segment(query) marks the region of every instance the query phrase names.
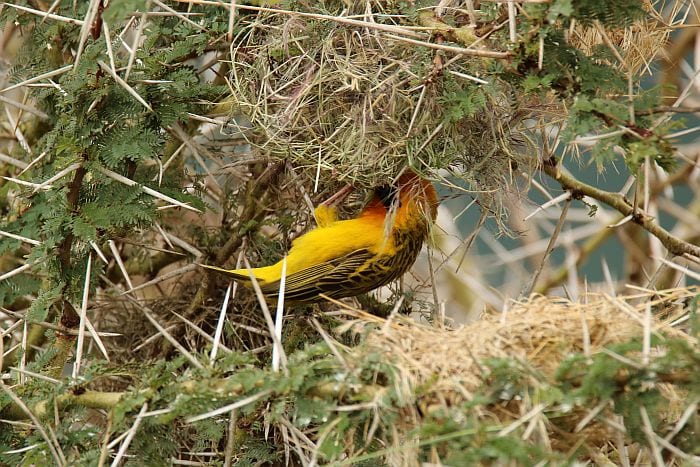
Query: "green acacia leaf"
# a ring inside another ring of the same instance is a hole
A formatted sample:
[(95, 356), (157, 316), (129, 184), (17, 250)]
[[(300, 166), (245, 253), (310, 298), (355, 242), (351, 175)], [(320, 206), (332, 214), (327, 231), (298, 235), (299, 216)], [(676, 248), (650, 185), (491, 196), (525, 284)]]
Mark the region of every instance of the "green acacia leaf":
[(36, 322), (45, 321), (48, 315), (50, 306), (62, 297), (64, 285), (62, 282), (41, 292), (33, 301), (26, 315), (26, 319), (31, 322)]
[(563, 17), (567, 18), (571, 16), (574, 10), (572, 3), (572, 0), (555, 0), (551, 5), (547, 15), (547, 19), (550, 23), (556, 21), (559, 17)]
[(72, 229), (75, 236), (86, 241), (91, 241), (96, 240), (97, 236), (96, 228), (81, 217), (77, 217), (73, 223)]

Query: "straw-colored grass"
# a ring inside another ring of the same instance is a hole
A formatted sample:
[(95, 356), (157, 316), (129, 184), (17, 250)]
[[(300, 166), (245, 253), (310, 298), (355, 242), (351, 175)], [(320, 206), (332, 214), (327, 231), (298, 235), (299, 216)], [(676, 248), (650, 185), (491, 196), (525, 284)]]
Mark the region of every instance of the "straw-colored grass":
[[(502, 314), (486, 313), (475, 322), (456, 329), (427, 326), (410, 319), (399, 317), (392, 323), (382, 323), (382, 331), (369, 334), (367, 339), (368, 351), (380, 351), (406, 371), (406, 379), (414, 387), (434, 381), (430, 388), (437, 392), (453, 394), (448, 398), (457, 402), (470, 396), (484, 381), (485, 374), (480, 362), (493, 358), (514, 358), (528, 364), (550, 378), (564, 358), (575, 353), (597, 353), (607, 346), (627, 341), (643, 333), (644, 308), (649, 304), (645, 301), (634, 307), (632, 298), (614, 298), (601, 294), (590, 294), (581, 302), (575, 303), (562, 298), (535, 296), (528, 300), (515, 303)], [(666, 293), (656, 301), (675, 308), (671, 319), (678, 318), (677, 312), (684, 312), (682, 298), (694, 296), (691, 290), (680, 289)], [(668, 326), (666, 321), (654, 319), (652, 332), (663, 332), (668, 336), (693, 340), (684, 332)]]
[(577, 25), (571, 29), (569, 36), (570, 43), (590, 56), (595, 56), (597, 48), (614, 46), (618, 51), (623, 59), (623, 63), (615, 63), (623, 72), (634, 74), (651, 74), (652, 70), (649, 67), (652, 61), (662, 55), (667, 42), (674, 26), (685, 23), (691, 10), (685, 7), (681, 2), (669, 3), (662, 1), (643, 0), (642, 4), (649, 13), (649, 18), (644, 21), (637, 21), (627, 28), (611, 31), (606, 34), (608, 41), (597, 27)]
[[(362, 313), (342, 326), (339, 331), (361, 331), (369, 324), (372, 328), (362, 345), (353, 351), (355, 362), (380, 355), (397, 372), (394, 389), (401, 397), (405, 411), (397, 424), (404, 435), (393, 439), (395, 449), (389, 457), (393, 465), (414, 465), (416, 452), (409, 447), (418, 440), (409, 435), (428, 414), (443, 414), (448, 418), (459, 418), (464, 403), (475, 401), (477, 395), (493, 389), (493, 372), (487, 364), (495, 359), (507, 359), (527, 375), (522, 384), (530, 395), (513, 397), (505, 388), (502, 404), (478, 404), (470, 409), (470, 415), (487, 424), (517, 427), (537, 422), (538, 428), (522, 438), (564, 452), (577, 444), (599, 463), (607, 458), (619, 462), (617, 447), (612, 447), (612, 441), (622, 436), (624, 443), (643, 458), (645, 448), (631, 441), (629, 432), (621, 431), (610, 401), (600, 401), (602, 407), (572, 407), (568, 410), (550, 406), (545, 399), (537, 400), (537, 394), (557, 384), (562, 363), (573, 355), (584, 354), (592, 359), (618, 344), (661, 338), (660, 343), (634, 355), (630, 361), (643, 369), (645, 360), (653, 361), (667, 352), (665, 339), (677, 339), (697, 350), (700, 343), (683, 329), (669, 324), (688, 314), (687, 301), (698, 294), (697, 288), (660, 291), (643, 291), (623, 297), (612, 297), (602, 294), (588, 294), (579, 302), (533, 295), (529, 300), (513, 303), (505, 312), (485, 314), (476, 322), (457, 328), (428, 326), (407, 318), (398, 316), (386, 320)], [(648, 389), (658, 388), (662, 395), (665, 421), (672, 426), (688, 406), (687, 392), (662, 379), (649, 383)], [(622, 389), (625, 385), (626, 371), (620, 371), (614, 376)], [(667, 465), (673, 465), (679, 458), (670, 457)], [(611, 382), (603, 378), (596, 384), (605, 385)]]

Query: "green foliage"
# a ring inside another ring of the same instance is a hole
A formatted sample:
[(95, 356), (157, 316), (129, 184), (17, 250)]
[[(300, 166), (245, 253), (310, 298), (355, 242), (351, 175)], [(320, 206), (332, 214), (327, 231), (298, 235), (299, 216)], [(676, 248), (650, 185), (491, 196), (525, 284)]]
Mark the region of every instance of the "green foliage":
[(610, 28), (620, 28), (628, 26), (637, 20), (642, 19), (648, 16), (641, 2), (633, 0), (625, 0), (610, 2), (604, 2), (593, 0), (553, 0), (548, 8), (543, 5), (527, 5), (528, 13), (539, 14), (540, 18), (546, 16), (547, 21), (553, 24), (558, 21), (562, 21), (565, 26), (569, 25), (571, 20), (576, 20), (585, 25), (590, 25), (597, 21)]
[[(511, 423), (477, 415), (497, 411), (515, 402), (527, 400), (540, 404), (554, 429), (571, 430), (569, 418), (577, 409), (586, 412), (602, 401), (609, 401), (633, 437), (645, 443), (640, 407), (645, 407), (654, 430), (659, 433), (675, 421), (663, 417), (670, 408), (668, 399), (662, 396), (661, 384), (671, 375), (688, 375), (676, 380), (676, 390), (687, 391), (689, 401), (699, 396), (700, 381), (695, 369), (700, 361), (699, 350), (685, 340), (654, 337), (651, 346), (665, 350), (652, 356), (647, 367), (636, 364), (643, 346), (637, 339), (611, 346), (608, 351), (591, 355), (575, 354), (565, 360), (551, 380), (513, 359), (505, 358), (482, 362), (489, 372), (484, 386), (471, 400), (458, 405), (429, 407), (433, 396), (429, 383), (422, 389), (416, 387), (409, 398), (399, 393), (404, 373), (387, 356), (366, 351), (362, 342), (358, 348), (341, 350), (343, 361), (338, 360), (324, 341), (289, 353), (287, 372), (272, 372), (251, 354), (235, 352), (223, 355), (214, 366), (193, 370), (183, 357), (118, 369), (97, 363), (86, 368), (83, 385), (89, 385), (110, 374), (131, 374), (133, 385), (112, 412), (112, 432), (126, 431), (145, 402), (151, 410), (168, 409), (161, 415), (144, 418), (131, 449), (139, 454), (139, 462), (159, 466), (178, 454), (178, 438), (185, 436), (192, 440), (189, 451), (222, 451), (227, 439), (229, 412), (189, 424), (182, 422), (185, 417), (202, 414), (247, 398), (256, 399), (236, 409), (235, 457), (244, 466), (260, 461), (283, 462), (283, 451), (266, 432), (266, 425), (278, 426), (283, 419), (301, 431), (323, 434), (317, 449), (320, 462), (377, 462), (398, 449), (414, 448), (419, 460), (429, 462), (436, 451), (445, 464), (468, 465), (483, 462), (534, 464), (539, 462), (572, 463), (579, 453), (568, 450), (549, 450), (522, 437), (527, 424), (504, 431)], [(88, 424), (79, 428), (74, 424), (85, 417), (84, 407), (65, 408), (55, 435), (73, 462), (89, 463), (99, 455), (101, 438), (96, 427)], [(21, 455), (0, 453), (0, 461), (16, 463), (45, 458), (49, 453), (36, 434), (26, 437), (21, 429), (0, 430), (4, 445), (18, 448), (36, 443), (41, 446)], [(25, 387), (28, 405), (66, 393), (66, 386), (37, 383)], [(398, 414), (420, 408), (420, 422), (404, 433), (395, 431), (396, 424), (408, 422)], [(374, 438), (383, 442), (366, 443), (364, 435), (371, 424)], [(692, 440), (692, 420), (680, 438)], [(347, 457), (348, 450), (358, 452), (363, 453)], [(54, 417), (51, 412), (44, 415), (47, 421)], [(339, 411), (339, 406), (358, 408)]]
[(61, 297), (61, 292), (64, 287), (64, 283), (60, 282), (51, 287), (46, 287), (33, 301), (27, 314), (27, 319), (30, 321), (44, 321), (49, 313), (49, 307)]
[[(89, 253), (93, 254), (91, 285), (94, 291), (105, 268), (90, 246), (150, 226), (160, 218), (157, 199), (141, 190), (140, 184), (153, 187), (163, 194), (201, 208), (203, 204), (197, 196), (183, 192), (184, 165), (173, 165), (157, 183), (159, 158), (166, 156), (173, 139), (168, 131), (176, 124), (186, 129), (190, 112), (204, 114), (227, 90), (202, 78), (192, 61), (214, 45), (225, 23), (217, 13), (200, 17), (201, 26), (185, 23), (175, 16), (152, 16), (143, 30), (144, 43), (131, 65), (128, 54), (116, 53), (122, 42), (116, 37), (136, 11), (145, 11), (145, 0), (111, 2), (101, 17), (109, 25), (113, 51), (108, 53), (104, 29), (96, 28), (86, 41), (80, 60), (73, 69), (53, 77), (56, 87), (27, 88), (29, 93), (24, 99), (49, 116), (34, 127), (22, 128), (33, 151), (28, 154), (18, 147), (13, 156), (28, 163), (42, 156), (19, 178), (39, 184), (74, 164), (80, 165), (41, 191), (3, 184), (0, 229), (41, 242), (31, 246), (7, 237), (0, 237), (0, 254), (14, 256), (32, 265), (31, 272), (0, 282), (0, 306), (10, 307), (33, 295), (27, 314), (28, 322), (57, 321), (66, 306), (80, 304)], [(80, 27), (7, 7), (0, 12), (1, 20), (15, 22), (26, 32), (9, 77), (14, 84), (72, 63), (71, 53), (79, 49)], [(90, 416), (86, 410), (75, 406), (62, 415), (60, 425), (53, 427), (70, 464), (96, 465), (101, 449), (99, 428), (84, 421)], [(21, 454), (0, 454), (0, 462), (12, 465), (48, 465), (53, 461), (38, 431), (0, 428), (1, 445), (17, 448), (37, 443), (38, 447)], [(171, 427), (146, 421), (143, 425), (143, 436), (134, 438), (133, 447), (140, 450), (143, 462), (156, 464), (169, 461), (178, 448)], [(42, 383), (23, 385), (21, 397), (29, 405), (70, 391), (65, 386)], [(114, 411), (114, 428), (125, 429), (133, 422), (131, 413), (149, 398), (137, 391)], [(54, 13), (84, 19), (90, 2), (64, 1), (53, 4)], [(45, 372), (59, 351), (51, 345), (29, 362), (28, 368), (39, 373)], [(127, 65), (132, 69), (127, 83), (153, 110), (149, 110), (105, 70), (113, 64), (122, 78)], [(130, 187), (103, 174), (106, 168), (139, 183)], [(111, 371), (99, 366), (84, 373), (88, 383)], [(183, 362), (174, 359), (164, 369), (163, 384)], [(14, 191), (11, 203), (5, 203), (9, 189)], [(53, 342), (57, 336), (50, 331), (47, 338)], [(5, 365), (14, 363), (5, 358)]]
[(636, 20), (644, 18), (647, 14), (643, 7), (641, 2), (634, 0), (617, 0), (613, 2), (608, 2), (593, 0), (564, 1), (560, 0), (558, 3), (570, 4), (573, 10), (571, 16), (585, 24), (588, 24), (594, 21), (599, 21), (605, 25), (611, 27), (622, 27), (627, 26)]
[(479, 87), (464, 87), (458, 90), (451, 91), (447, 91), (440, 101), (445, 107), (444, 115), (447, 123), (454, 123), (466, 118), (471, 118), (478, 112), (484, 109), (486, 102), (486, 96), (483, 90)]
[(554, 74), (529, 74), (522, 82), (523, 89), (526, 93), (530, 93), (538, 90), (549, 89), (553, 82), (556, 77)]
[[(86, 171), (81, 181), (74, 171), (53, 183), (51, 190), (30, 194), (16, 208), (21, 216), (7, 215), (15, 221), (3, 223), (0, 228), (41, 241), (43, 245), (32, 250), (30, 258), (35, 264), (33, 272), (47, 274), (50, 282), (60, 278), (66, 289), (49, 285), (32, 306), (31, 317), (39, 319), (46, 316), (47, 305), (63, 293), (79, 293), (80, 271), (75, 265), (84, 264), (89, 250), (87, 243), (152, 224), (158, 217), (153, 197), (144, 193), (138, 186), (130, 187), (106, 177), (100, 171), (103, 167), (131, 177), (137, 182), (150, 185), (156, 172), (141, 167), (145, 162), (149, 165), (163, 153), (167, 139), (164, 130), (187, 118), (187, 112), (203, 112), (203, 102), (218, 99), (224, 89), (202, 81), (186, 60), (202, 53), (213, 37), (173, 17), (153, 18), (144, 32), (145, 42), (132, 69), (132, 78), (154, 80), (157, 84), (136, 84), (132, 87), (154, 110), (149, 111), (99, 66), (98, 62), (110, 63), (104, 38), (88, 39), (79, 63), (74, 70), (54, 78), (62, 92), (40, 88), (33, 95), (41, 109), (51, 116), (48, 126), (35, 137), (34, 150), (47, 154), (40, 163), (22, 177), (38, 184), (76, 162), (82, 164)], [(12, 72), (14, 82), (56, 69), (57, 49), (78, 49), (79, 28), (28, 14), (17, 15), (8, 8), (3, 11), (4, 19), (16, 18), (33, 31), (19, 55), (28, 59), (20, 60)], [(113, 32), (126, 22), (125, 13), (144, 8), (146, 2), (136, 1), (111, 3), (103, 15)], [(160, 190), (175, 198), (201, 206), (199, 199), (181, 192), (182, 171), (172, 170), (167, 173)], [(15, 282), (1, 285), (0, 295), (5, 305), (14, 301), (20, 291)], [(71, 264), (62, 264), (56, 260), (56, 252), (62, 248), (71, 250)], [(4, 238), (0, 242), (0, 251), (4, 252), (18, 248), (18, 241)], [(128, 57), (116, 54), (116, 67), (126, 67)], [(37, 283), (31, 281), (22, 286), (25, 291), (38, 291)], [(79, 195), (75, 201), (67, 200), (74, 183)], [(85, 15), (87, 3), (81, 2), (76, 16)], [(68, 11), (71, 2), (58, 5), (57, 11)], [(214, 15), (206, 20), (215, 23), (219, 18)], [(67, 299), (76, 301), (76, 294)]]
[(103, 18), (110, 24), (114, 23), (117, 24), (122, 21), (124, 17), (134, 12), (141, 11), (141, 12), (145, 11), (148, 0), (122, 0), (110, 5), (103, 14)]
[(527, 93), (537, 89), (542, 90), (552, 90), (566, 100), (579, 96), (606, 97), (611, 93), (622, 93), (626, 84), (623, 76), (617, 69), (604, 60), (609, 53), (609, 49), (602, 49), (593, 56), (588, 56), (567, 42), (565, 31), (560, 26), (547, 24), (545, 18), (532, 17), (519, 24), (522, 33), (534, 39), (521, 45), (514, 60), (514, 69), (505, 69), (502, 76)]
[[(676, 121), (659, 124), (649, 117), (643, 115), (645, 110), (660, 104), (661, 98), (657, 88), (642, 94), (631, 103), (619, 99), (578, 97), (571, 110), (567, 127), (562, 134), (563, 139), (568, 142), (580, 135), (599, 135), (591, 151), (592, 156), (600, 168), (615, 158), (618, 153), (623, 154), (625, 162), (631, 173), (636, 174), (640, 165), (647, 159), (655, 162), (668, 172), (676, 166), (675, 150), (670, 141), (664, 136), (683, 123)], [(630, 104), (636, 110), (633, 124), (630, 115)]]
[(572, 0), (554, 0), (549, 8), (547, 12), (547, 20), (551, 23), (555, 22), (558, 18), (570, 18), (574, 12), (574, 8)]
[(28, 295), (37, 293), (40, 288), (41, 284), (40, 280), (27, 274), (22, 274), (0, 282), (0, 303), (12, 303), (21, 297)]
[(694, 369), (698, 363), (698, 352), (684, 340), (662, 340), (654, 338), (651, 345), (664, 345), (667, 351), (648, 366), (634, 366), (627, 363), (637, 361), (642, 349), (642, 343), (637, 340), (612, 346), (609, 352), (596, 354), (593, 359), (581, 355), (573, 356), (563, 362), (558, 371), (557, 379), (562, 382), (566, 396), (563, 400), (570, 404), (590, 407), (600, 401), (611, 400), (614, 404), (614, 411), (624, 417), (625, 425), (632, 437), (639, 442), (644, 442), (645, 438), (641, 407), (645, 409), (650, 419), (653, 430), (658, 432), (663, 421), (663, 414), (669, 410), (668, 400), (663, 397), (660, 382), (664, 380), (665, 375), (684, 374), (687, 370), (690, 378), (683, 382), (683, 387), (689, 391), (689, 395), (698, 394), (697, 373)]
[(648, 16), (641, 3), (633, 0), (613, 2), (557, 0), (548, 4), (529, 4), (525, 6), (529, 17), (519, 23), (519, 33), (525, 37), (539, 40), (525, 40), (520, 47), (516, 58), (517, 72), (511, 75), (508, 71), (503, 75), (521, 87), (525, 93), (541, 92), (551, 89), (572, 104), (563, 138), (568, 143), (578, 136), (600, 135), (589, 151), (600, 169), (615, 158), (615, 154), (622, 154), (631, 173), (636, 174), (640, 164), (646, 159), (652, 160), (667, 171), (675, 166), (673, 146), (663, 137), (676, 122), (658, 125), (647, 111), (662, 105), (661, 93), (656, 89), (638, 92), (640, 76), (633, 76), (635, 97), (632, 103), (622, 96), (628, 93), (626, 79), (619, 70), (617, 55), (606, 44), (601, 44), (588, 56), (567, 42), (566, 29), (574, 19), (580, 24), (592, 27), (598, 22), (612, 30), (625, 27)]

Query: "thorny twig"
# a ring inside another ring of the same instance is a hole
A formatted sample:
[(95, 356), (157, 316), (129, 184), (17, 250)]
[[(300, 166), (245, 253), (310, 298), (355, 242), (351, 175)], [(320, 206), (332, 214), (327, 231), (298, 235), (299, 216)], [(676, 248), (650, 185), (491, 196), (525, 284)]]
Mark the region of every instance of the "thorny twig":
[(619, 212), (624, 216), (632, 216), (631, 220), (658, 239), (670, 253), (679, 256), (689, 254), (696, 257), (700, 257), (700, 246), (694, 245), (673, 235), (658, 224), (654, 218), (639, 209), (635, 209), (627, 199), (618, 193), (608, 192), (582, 182), (562, 169), (555, 160), (549, 159), (542, 165), (541, 170), (561, 184), (564, 189), (595, 199), (611, 207)]

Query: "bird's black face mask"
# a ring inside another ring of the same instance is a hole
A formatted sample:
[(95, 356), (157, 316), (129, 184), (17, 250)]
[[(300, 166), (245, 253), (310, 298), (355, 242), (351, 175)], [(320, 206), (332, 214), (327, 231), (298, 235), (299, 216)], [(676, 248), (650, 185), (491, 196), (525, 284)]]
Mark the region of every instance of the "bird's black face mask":
[(375, 195), (379, 198), (386, 209), (389, 210), (394, 203), (397, 202), (397, 197), (398, 191), (396, 187), (389, 185), (383, 185), (374, 189)]

